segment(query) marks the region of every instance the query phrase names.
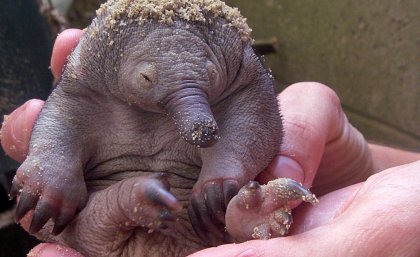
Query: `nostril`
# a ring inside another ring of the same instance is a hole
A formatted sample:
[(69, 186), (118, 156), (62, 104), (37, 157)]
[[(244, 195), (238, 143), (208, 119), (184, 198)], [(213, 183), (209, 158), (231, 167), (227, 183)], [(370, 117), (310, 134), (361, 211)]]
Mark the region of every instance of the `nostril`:
[(195, 128), (191, 134), (193, 140), (200, 140), (203, 135), (203, 133), (206, 133), (200, 128), (202, 127), (199, 127)]
[(218, 130), (217, 126), (214, 122), (210, 121), (199, 121), (194, 123), (191, 129), (188, 134), (189, 135), (184, 135), (184, 138), (190, 143), (199, 147), (208, 147), (212, 145), (217, 141), (219, 137), (218, 134)]

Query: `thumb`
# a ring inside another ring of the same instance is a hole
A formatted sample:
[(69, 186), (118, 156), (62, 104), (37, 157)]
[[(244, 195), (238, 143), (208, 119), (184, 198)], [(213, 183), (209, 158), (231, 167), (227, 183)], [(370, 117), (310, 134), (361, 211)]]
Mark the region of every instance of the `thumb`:
[(270, 180), (279, 177), (288, 177), (303, 183), (305, 186), (310, 187), (321, 160), (326, 143), (340, 135), (343, 128), (344, 114), (340, 106), (340, 100), (333, 90), (319, 83), (306, 82), (291, 85), (279, 94), (278, 99), (283, 120), (283, 126), (284, 134), (279, 156), (273, 161), (262, 178), (264, 180)]
[(53, 48), (51, 60), (51, 70), (53, 75), (55, 79), (58, 79), (61, 73), (67, 59), (71, 52), (76, 46), (80, 39), (83, 34), (83, 31), (79, 29), (67, 29), (60, 33), (57, 37)]
[[(278, 98), (283, 119), (283, 128), (284, 132), (283, 141), (277, 157), (260, 177), (262, 183), (280, 177), (288, 177), (294, 179), (308, 187), (315, 186), (312, 190), (316, 194), (325, 193), (356, 183), (363, 181), (370, 175), (370, 155), (367, 143), (358, 131), (350, 125), (341, 107), (340, 100), (336, 93), (327, 86), (312, 82), (305, 82), (292, 85), (279, 94)], [(315, 174), (317, 179), (314, 184)], [(357, 174), (353, 171), (357, 170)]]

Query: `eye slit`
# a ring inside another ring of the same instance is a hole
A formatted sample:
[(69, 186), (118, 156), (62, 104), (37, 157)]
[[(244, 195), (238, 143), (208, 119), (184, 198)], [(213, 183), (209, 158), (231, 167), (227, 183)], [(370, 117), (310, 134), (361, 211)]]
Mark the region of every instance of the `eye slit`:
[(140, 74), (143, 78), (143, 79), (151, 83), (152, 81), (151, 80), (146, 74), (142, 73)]
[(150, 64), (140, 64), (137, 69), (136, 79), (136, 83), (140, 83), (138, 84), (146, 89), (149, 89), (156, 85), (158, 79), (156, 69), (154, 65)]

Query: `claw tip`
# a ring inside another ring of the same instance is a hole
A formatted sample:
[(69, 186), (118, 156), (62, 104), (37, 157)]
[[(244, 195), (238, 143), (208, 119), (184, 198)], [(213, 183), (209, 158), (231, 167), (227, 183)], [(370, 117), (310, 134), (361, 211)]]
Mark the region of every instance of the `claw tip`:
[(247, 185), (247, 187), (248, 189), (255, 190), (261, 187), (259, 183), (256, 181), (250, 181)]
[(319, 201), (314, 194), (309, 194), (304, 196), (303, 195), (302, 200), (310, 203), (314, 205), (318, 203), (319, 203)]

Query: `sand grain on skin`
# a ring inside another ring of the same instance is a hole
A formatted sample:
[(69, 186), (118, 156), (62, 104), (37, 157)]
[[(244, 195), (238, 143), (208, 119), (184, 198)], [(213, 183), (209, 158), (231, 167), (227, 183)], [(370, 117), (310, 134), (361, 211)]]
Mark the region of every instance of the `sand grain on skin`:
[(244, 41), (251, 40), (250, 36), (251, 30), (247, 24), (246, 19), (241, 14), (238, 9), (227, 6), (223, 1), (217, 0), (111, 0), (101, 5), (97, 12), (98, 17), (104, 15), (106, 26), (112, 28), (118, 25), (125, 26), (128, 18), (128, 22), (138, 22), (141, 24), (149, 20), (157, 20), (162, 23), (172, 24), (175, 18), (193, 22), (210, 22), (219, 17), (223, 18), (227, 21), (229, 25), (237, 29)]

